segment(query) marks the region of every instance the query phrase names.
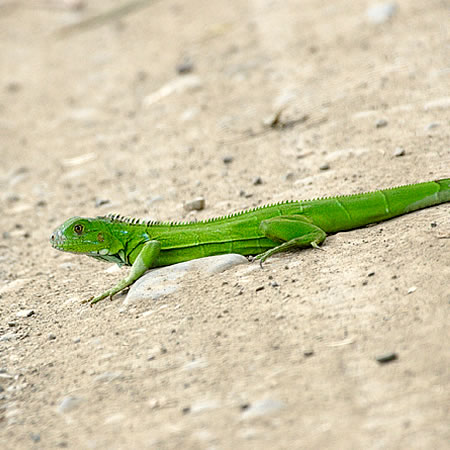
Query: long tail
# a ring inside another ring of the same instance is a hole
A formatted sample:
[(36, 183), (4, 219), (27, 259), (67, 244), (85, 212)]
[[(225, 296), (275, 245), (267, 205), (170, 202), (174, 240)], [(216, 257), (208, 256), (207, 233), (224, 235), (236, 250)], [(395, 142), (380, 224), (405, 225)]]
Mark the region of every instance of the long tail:
[(401, 186), (378, 191), (374, 197), (374, 209), (378, 210), (379, 220), (385, 220), (421, 209), (450, 201), (450, 178), (440, 180)]
[(331, 198), (326, 203), (317, 208), (313, 216), (315, 224), (328, 232), (334, 232), (352, 229), (373, 223), (382, 221), (414, 211), (450, 201), (450, 178), (402, 186), (361, 194)]

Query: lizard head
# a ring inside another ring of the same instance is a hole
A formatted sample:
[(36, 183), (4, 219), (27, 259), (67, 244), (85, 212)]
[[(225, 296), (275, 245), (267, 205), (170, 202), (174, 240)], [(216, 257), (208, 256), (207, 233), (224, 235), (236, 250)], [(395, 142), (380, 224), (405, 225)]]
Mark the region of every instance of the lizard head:
[(81, 254), (96, 255), (106, 255), (116, 253), (122, 246), (109, 230), (106, 222), (100, 218), (90, 218), (72, 217), (66, 221), (53, 232), (50, 238), (50, 242), (53, 248), (63, 251)]

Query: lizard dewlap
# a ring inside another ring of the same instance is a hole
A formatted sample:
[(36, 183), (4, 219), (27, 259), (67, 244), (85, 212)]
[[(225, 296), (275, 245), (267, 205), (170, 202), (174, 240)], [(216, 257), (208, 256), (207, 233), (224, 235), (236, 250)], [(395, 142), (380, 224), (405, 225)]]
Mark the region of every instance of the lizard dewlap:
[(93, 218), (72, 217), (54, 231), (50, 239), (52, 246), (58, 250), (91, 256), (97, 259), (132, 266), (130, 274), (115, 286), (98, 296), (89, 300), (93, 304), (107, 297), (111, 297), (136, 281), (150, 268), (169, 265), (202, 257), (230, 253), (253, 255), (262, 262), (273, 254), (296, 248), (317, 247), (323, 242), (328, 234), (349, 230), (385, 220), (421, 209), (450, 201), (450, 178), (414, 184), (365, 193), (300, 201), (289, 201), (198, 222), (181, 223), (148, 221), (126, 218), (116, 215)]

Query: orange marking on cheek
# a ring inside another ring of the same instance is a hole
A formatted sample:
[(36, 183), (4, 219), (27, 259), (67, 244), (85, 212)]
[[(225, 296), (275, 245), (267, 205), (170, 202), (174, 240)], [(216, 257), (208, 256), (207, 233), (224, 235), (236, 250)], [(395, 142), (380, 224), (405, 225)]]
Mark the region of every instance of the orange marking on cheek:
[(99, 242), (103, 242), (104, 240), (104, 238), (102, 234), (100, 233), (98, 233), (97, 238), (97, 239)]

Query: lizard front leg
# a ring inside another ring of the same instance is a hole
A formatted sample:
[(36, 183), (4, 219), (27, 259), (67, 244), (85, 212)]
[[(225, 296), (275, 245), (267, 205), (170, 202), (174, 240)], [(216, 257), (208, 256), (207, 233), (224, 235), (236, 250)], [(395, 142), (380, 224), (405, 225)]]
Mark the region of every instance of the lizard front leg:
[(159, 255), (161, 247), (161, 242), (154, 240), (145, 243), (133, 264), (130, 271), (129, 275), (125, 278), (118, 282), (115, 286), (98, 296), (84, 301), (81, 303), (90, 303), (91, 306), (96, 303), (108, 297), (112, 298), (112, 296), (134, 283), (138, 279), (149, 269), (154, 265)]
[(271, 255), (296, 248), (306, 248), (311, 246), (319, 249), (319, 244), (325, 240), (327, 234), (321, 228), (313, 224), (310, 219), (299, 214), (300, 215), (290, 215), (274, 217), (261, 222), (259, 227), (265, 237), (277, 242), (281, 242), (281, 244), (258, 255), (254, 259), (259, 259), (261, 265)]

